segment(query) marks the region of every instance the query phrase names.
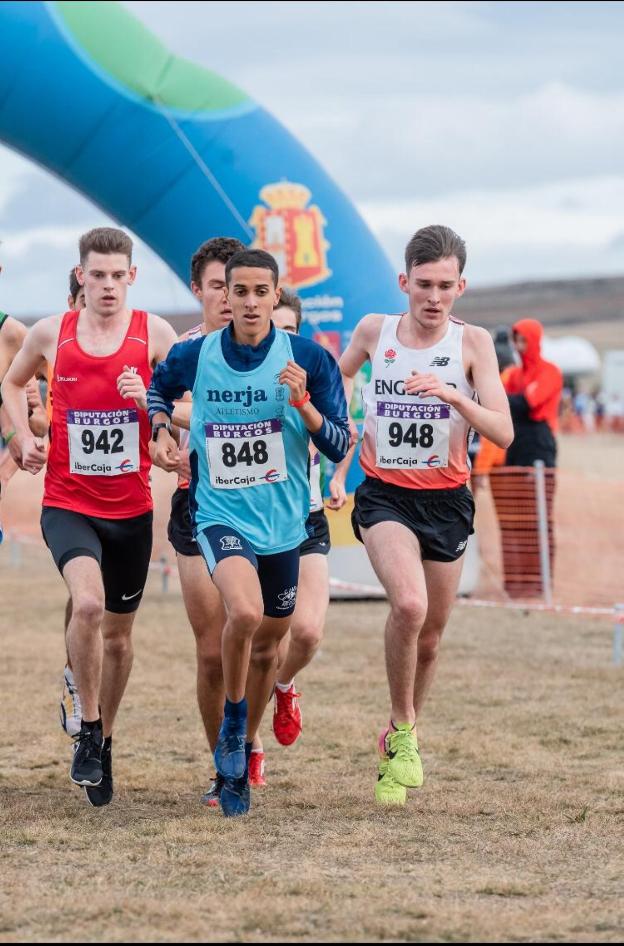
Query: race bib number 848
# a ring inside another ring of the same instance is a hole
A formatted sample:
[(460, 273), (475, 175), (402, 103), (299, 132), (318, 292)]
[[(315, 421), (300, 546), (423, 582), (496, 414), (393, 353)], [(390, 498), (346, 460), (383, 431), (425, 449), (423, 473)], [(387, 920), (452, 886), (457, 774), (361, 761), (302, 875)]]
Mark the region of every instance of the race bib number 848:
[(282, 432), (282, 422), (276, 419), (249, 423), (233, 423), (205, 424), (206, 445), (211, 485), (219, 489), (235, 489), (278, 482), (288, 479)]

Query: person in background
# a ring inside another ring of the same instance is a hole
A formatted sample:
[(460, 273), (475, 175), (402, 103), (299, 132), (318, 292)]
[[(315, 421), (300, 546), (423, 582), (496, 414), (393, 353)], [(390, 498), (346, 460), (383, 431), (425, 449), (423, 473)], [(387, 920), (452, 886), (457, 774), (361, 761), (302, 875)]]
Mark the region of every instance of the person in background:
[(557, 446), (555, 438), (563, 386), (562, 373), (556, 365), (542, 358), (541, 349), (543, 330), (541, 323), (533, 319), (523, 319), (513, 325), (513, 340), (521, 362), (504, 371), (503, 383), (508, 396), (514, 428), (514, 440), (506, 452), (506, 468), (527, 468), (527, 473), (520, 469), (505, 474), (493, 491), (501, 531), (505, 591), (512, 598), (542, 596), (544, 592), (540, 570), (538, 524), (538, 516), (533, 469), (535, 462), (540, 460), (544, 462), (550, 563), (550, 572), (553, 573), (555, 545), (554, 541), (553, 508)]

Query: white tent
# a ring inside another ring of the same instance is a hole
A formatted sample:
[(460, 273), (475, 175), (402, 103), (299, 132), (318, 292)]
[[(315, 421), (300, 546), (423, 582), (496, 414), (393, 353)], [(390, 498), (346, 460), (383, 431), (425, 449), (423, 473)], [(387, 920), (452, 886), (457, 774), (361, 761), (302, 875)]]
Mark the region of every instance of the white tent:
[(555, 338), (545, 336), (542, 343), (542, 354), (545, 359), (557, 365), (566, 376), (575, 375), (583, 375), (599, 373), (601, 368), (600, 356), (594, 346), (587, 340), (578, 336), (566, 336)]

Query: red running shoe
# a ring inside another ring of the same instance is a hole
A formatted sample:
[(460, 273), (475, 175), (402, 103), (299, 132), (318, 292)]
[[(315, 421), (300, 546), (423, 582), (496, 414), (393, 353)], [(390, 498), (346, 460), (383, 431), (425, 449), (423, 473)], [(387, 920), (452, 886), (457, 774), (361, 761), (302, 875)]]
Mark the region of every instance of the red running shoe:
[(249, 785), (255, 788), (263, 787), (267, 784), (264, 776), (265, 764), (265, 753), (261, 750), (252, 750), (249, 760), (248, 767)]
[(285, 693), (276, 684), (274, 694), (273, 731), (278, 742), (284, 746), (292, 745), (302, 732), (302, 718), (298, 700), (300, 694), (295, 691), (294, 682)]

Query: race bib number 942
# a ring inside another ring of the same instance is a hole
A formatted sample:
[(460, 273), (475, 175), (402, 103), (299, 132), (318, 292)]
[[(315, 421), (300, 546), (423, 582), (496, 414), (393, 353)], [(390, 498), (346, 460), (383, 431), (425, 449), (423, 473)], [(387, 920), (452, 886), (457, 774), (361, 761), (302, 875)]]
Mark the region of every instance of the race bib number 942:
[(139, 471), (139, 432), (138, 411), (134, 409), (122, 409), (111, 411), (97, 411), (79, 410), (67, 412), (67, 425), (69, 444), (69, 465), (71, 474), (107, 476), (116, 476)]
[(282, 422), (276, 419), (249, 423), (205, 424), (206, 445), (211, 485), (219, 489), (235, 489), (259, 485), (266, 485), (288, 479), (282, 432)]
[(419, 469), (448, 467), (448, 456), (450, 425), (450, 406), (445, 404), (419, 404), (392, 402), (377, 402), (376, 439), (377, 465), (381, 467), (403, 469)]

